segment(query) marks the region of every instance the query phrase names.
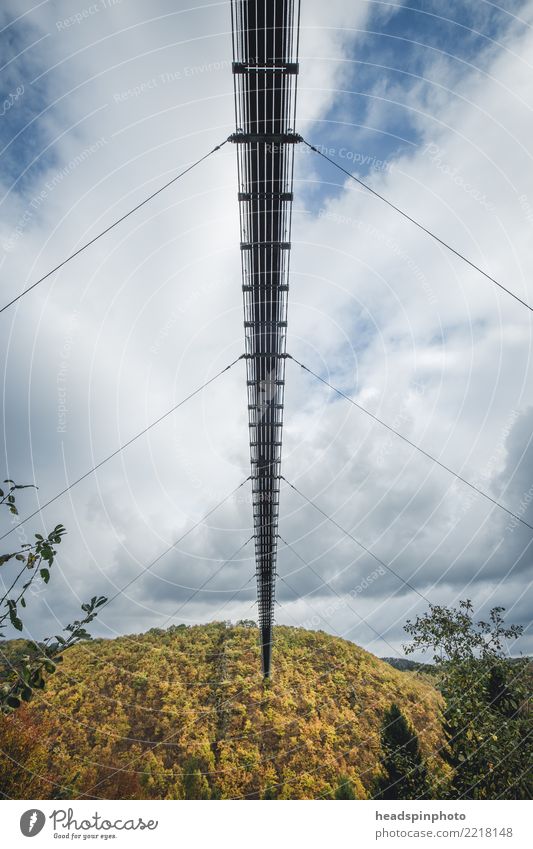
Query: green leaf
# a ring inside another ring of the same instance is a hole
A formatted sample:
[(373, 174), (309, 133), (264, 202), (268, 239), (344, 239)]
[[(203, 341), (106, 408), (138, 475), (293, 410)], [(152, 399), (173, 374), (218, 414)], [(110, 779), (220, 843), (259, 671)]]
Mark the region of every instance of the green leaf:
[(40, 571), (40, 575), (46, 585), (49, 582), (50, 578), (50, 573), (48, 569), (46, 568), (41, 568)]
[(18, 630), (22, 632), (23, 626), (22, 621), (18, 618), (17, 613), (16, 603), (12, 600), (8, 600), (7, 602), (10, 621), (13, 627)]
[(20, 699), (15, 696), (9, 696), (6, 701), (8, 705), (9, 706), (16, 709), (20, 706)]
[(36, 670), (33, 674), (30, 679), (32, 687), (39, 689), (44, 689), (45, 684), (44, 679), (40, 670)]
[(26, 606), (26, 602), (24, 598), (23, 597), (20, 599), (20, 603), (23, 608), (27, 607)]

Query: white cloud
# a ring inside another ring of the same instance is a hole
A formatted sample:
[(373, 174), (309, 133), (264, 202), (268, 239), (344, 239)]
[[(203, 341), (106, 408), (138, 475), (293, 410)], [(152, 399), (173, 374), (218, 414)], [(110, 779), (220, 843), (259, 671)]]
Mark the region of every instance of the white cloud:
[[(6, 356), (6, 449), (11, 476), (24, 481), (34, 477), (46, 499), (242, 352), (242, 327), (234, 150), (228, 146), (2, 316)], [(528, 435), (516, 421), (506, 444), (510, 413), (531, 405), (530, 318), (524, 309), (350, 182), (315, 209), (304, 183), (319, 173), (317, 162), (301, 150), (294, 218), (289, 350), (355, 394), (361, 403), (490, 492), (514, 463), (520, 484), (497, 496), (517, 509), (530, 472), (518, 450)], [(32, 214), (2, 265), (7, 294), (16, 292), (231, 131), (233, 104), (227, 3), (176, 15), (163, 3), (145, 7), (125, 1), (63, 31), (55, 25), (72, 11), (44, 6), (24, 19), (28, 39), (51, 32), (19, 66), (22, 73), (41, 74), (51, 108), (20, 139), (50, 146), (48, 158), (37, 148), (38, 171), (4, 200), (1, 235), (7, 239), (26, 209)], [(434, 601), (451, 601), (467, 593), (484, 604), (512, 602), (522, 590), (524, 533), (506, 534), (497, 556), (491, 554), (508, 521), (447, 476), (288, 364), (284, 474)], [(516, 29), (503, 50), (492, 50), (482, 73), (455, 70), (439, 58), (429, 60), (423, 76), (440, 82), (438, 91), (400, 77), (380, 89), (417, 115), (418, 148), (395, 159), (392, 170), (368, 174), (373, 185), (531, 302), (531, 225), (526, 203), (533, 204), (530, 152), (532, 97), (529, 84), (530, 30)], [(81, 598), (103, 587), (108, 574), (119, 587), (249, 474), (243, 364), (230, 373), (107, 466), (46, 513), (45, 526), (63, 520), (70, 532), (53, 608), (65, 620)], [(303, 10), (299, 113), (302, 129), (312, 128), (315, 141), (328, 143), (327, 115), (351, 80), (351, 58), (371, 5), (338, 3), (306, 3)], [(358, 549), (284, 487), (280, 530), (307, 561), (322, 555), (317, 571), (328, 578), (343, 570), (335, 589), (347, 592), (376, 565), (366, 556), (353, 566)], [(157, 573), (186, 586), (199, 586), (220, 557), (228, 556), (250, 532), (250, 504), (239, 500), (210, 518), (211, 532), (197, 532)], [(420, 599), (402, 591), (396, 577), (387, 574), (355, 602), (379, 631), (388, 623), (399, 646), (401, 623)], [(185, 591), (148, 578), (134, 585), (133, 599), (167, 616), (177, 607)], [(140, 630), (158, 622), (158, 616), (118, 599), (108, 624), (115, 630)], [(303, 622), (311, 615), (304, 597), (296, 602), (280, 583), (279, 621)], [(223, 599), (200, 593), (186, 613), (199, 620), (216, 617)], [(369, 639), (364, 626), (352, 632), (353, 614), (345, 608), (331, 614), (331, 628), (358, 640)], [(67, 433), (58, 433), (58, 377), (64, 371)], [(365, 121), (385, 126), (387, 103), (375, 100)], [(292, 577), (302, 595), (318, 585), (303, 569)], [(61, 179), (62, 168), (99, 139), (105, 140)], [(250, 615), (250, 593), (244, 603), (227, 605), (234, 618)], [(518, 557), (513, 579), (497, 582)], [(318, 605), (332, 594), (327, 589), (314, 593)], [(242, 568), (242, 584), (254, 569), (249, 561)], [(226, 571), (228, 586), (236, 588), (234, 570)], [(280, 573), (290, 561), (280, 550)], [(30, 202), (45, 191), (36, 209)]]

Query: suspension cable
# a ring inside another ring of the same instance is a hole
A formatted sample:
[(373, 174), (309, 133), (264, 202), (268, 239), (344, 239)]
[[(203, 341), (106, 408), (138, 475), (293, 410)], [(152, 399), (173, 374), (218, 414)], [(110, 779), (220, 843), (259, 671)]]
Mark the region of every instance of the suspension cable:
[[(292, 544), (287, 542), (282, 536), (278, 534), (278, 538), (283, 542), (285, 546), (291, 550), (294, 554), (322, 583), (322, 585), (327, 586), (365, 625), (372, 630), (375, 635), (381, 640), (395, 653), (397, 653), (397, 649), (391, 645), (385, 637), (372, 626), (368, 620), (352, 607), (345, 597), (334, 588), (329, 581), (325, 581), (319, 573), (314, 568), (311, 564), (302, 557)], [(296, 592), (283, 576), (279, 576), (294, 592)], [(325, 618), (321, 616), (322, 620)]]
[(182, 177), (223, 147), (227, 143), (228, 138), (200, 158), (194, 162), (135, 206), (112, 223), (102, 231), (66, 258), (40, 278), (25, 289), (22, 292), (0, 308), (0, 314), (13, 305), (73, 259), (137, 211), (177, 181)]
[(461, 475), (388, 424), (373, 413), (363, 406), (308, 367), (292, 356), (288, 355), (287, 359), (291, 359), (299, 366), (362, 412), (384, 427), (399, 438), (463, 483), (484, 498), (526, 527), (533, 531), (533, 526), (509, 508), (505, 506), (476, 485)]
[(312, 506), (341, 531), (345, 535), (358, 545), (362, 549), (406, 586), (414, 592), (421, 598), (429, 604), (431, 604), (430, 600), (420, 591), (400, 575), (388, 564), (380, 558), (359, 540), (343, 527), (303, 493), (293, 484), (291, 483), (282, 475), (281, 478), (291, 488), (296, 492), (308, 503)]
[(229, 563), (233, 561), (237, 556), (251, 541), (254, 537), (253, 533), (230, 557), (223, 561), (219, 567), (197, 588), (194, 591), (159, 627), (163, 627), (175, 617), (187, 604), (191, 602), (194, 597)]
[(78, 478), (36, 510), (14, 526), (0, 537), (1, 540), (8, 536), (76, 486), (78, 484), (92, 474), (134, 442), (182, 406), (223, 374), (233, 367), (243, 357), (242, 355), (216, 374), (145, 428), (138, 433)]
[(101, 606), (101, 611), (109, 606), (118, 596), (122, 594), (134, 583), (141, 577), (149, 571), (168, 553), (175, 548), (198, 527), (202, 524), (217, 510), (231, 498), (234, 496), (237, 491), (241, 488), (250, 480), (250, 475), (228, 494), (195, 523), (181, 536), (161, 553), (145, 567), (133, 578), (129, 581)]
[(466, 263), (492, 283), (505, 292), (531, 312), (533, 312), (533, 307), (465, 256), (396, 205), (359, 178), (339, 164), (305, 139), (302, 139), (303, 143), (313, 151), (329, 162), (346, 175), (352, 179), (373, 195), (383, 202), (436, 241)]

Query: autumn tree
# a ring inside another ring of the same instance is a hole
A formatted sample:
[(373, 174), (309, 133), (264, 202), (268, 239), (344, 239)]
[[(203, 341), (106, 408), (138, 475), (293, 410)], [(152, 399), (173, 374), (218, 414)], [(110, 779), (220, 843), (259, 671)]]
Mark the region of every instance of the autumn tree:
[(433, 651), (433, 659), (439, 672), (438, 685), (445, 700), (443, 723), (447, 744), (444, 755), (454, 772), (448, 787), (439, 787), (439, 796), (447, 794), (451, 798), (492, 799), (498, 798), (530, 798), (533, 788), (530, 768), (532, 731), (531, 718), (526, 708), (528, 688), (531, 678), (531, 665), (527, 659), (510, 660), (504, 653), (507, 643), (516, 640), (522, 632), (522, 626), (504, 624), (504, 607), (492, 607), (488, 621), (475, 621), (472, 602), (468, 599), (460, 602), (458, 608), (431, 605), (429, 612), (406, 624), (405, 629), (413, 641), (405, 648), (408, 653), (419, 649)]

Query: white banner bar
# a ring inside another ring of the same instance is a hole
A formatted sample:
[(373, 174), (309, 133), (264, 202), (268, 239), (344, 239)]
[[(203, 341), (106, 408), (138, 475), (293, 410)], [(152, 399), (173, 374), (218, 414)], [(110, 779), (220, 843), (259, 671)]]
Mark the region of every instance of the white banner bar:
[(2, 801), (2, 845), (10, 849), (21, 846), (47, 847), (77, 844), (102, 846), (103, 842), (119, 847), (141, 846), (174, 847), (186, 846), (213, 847), (217, 849), (272, 849), (276, 845), (281, 849), (291, 845), (308, 849), (385, 847), (402, 846), (426, 848), (433, 846), (473, 847), (484, 846), (529, 849), (533, 846), (531, 823), (532, 805), (526, 801), (449, 802), (297, 801), (47, 801)]

